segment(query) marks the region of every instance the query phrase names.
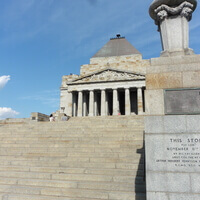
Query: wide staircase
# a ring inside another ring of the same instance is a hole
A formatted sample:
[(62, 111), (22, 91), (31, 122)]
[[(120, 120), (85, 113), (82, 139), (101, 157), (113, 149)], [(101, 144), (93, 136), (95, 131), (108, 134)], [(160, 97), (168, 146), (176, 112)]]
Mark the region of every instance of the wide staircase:
[(142, 116), (112, 116), (108, 117), (95, 117), (73, 118), (66, 122), (20, 122), (0, 123), (0, 199), (3, 200), (145, 200), (144, 160), (143, 137), (143, 130), (144, 128)]

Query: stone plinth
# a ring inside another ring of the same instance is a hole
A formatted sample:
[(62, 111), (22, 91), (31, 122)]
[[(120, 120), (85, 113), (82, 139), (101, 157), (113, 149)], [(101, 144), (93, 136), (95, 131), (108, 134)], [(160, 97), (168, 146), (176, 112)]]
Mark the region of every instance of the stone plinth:
[(199, 115), (178, 115), (174, 116), (150, 116), (145, 118), (145, 131), (146, 165), (147, 191), (147, 200), (177, 200), (179, 199), (186, 200), (190, 199), (195, 200), (200, 199), (200, 186), (199, 182), (200, 174), (200, 119)]

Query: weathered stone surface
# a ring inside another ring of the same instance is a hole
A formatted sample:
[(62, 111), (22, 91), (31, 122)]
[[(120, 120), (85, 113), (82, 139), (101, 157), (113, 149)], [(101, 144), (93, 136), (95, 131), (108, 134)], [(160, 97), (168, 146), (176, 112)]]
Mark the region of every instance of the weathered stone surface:
[[(175, 66), (179, 67), (183, 64), (183, 65), (186, 64), (191, 64), (196, 63), (197, 65), (200, 61), (200, 55), (190, 55), (188, 56), (184, 56), (168, 57), (164, 57), (152, 58), (150, 61), (151, 65), (149, 66), (159, 66), (160, 69), (162, 69), (161, 66), (163, 65), (171, 67), (177, 65)], [(180, 66), (178, 66), (179, 64)]]
[(162, 89), (177, 88), (181, 88), (183, 86), (182, 83), (182, 76), (181, 72), (172, 72), (170, 73), (151, 74), (147, 74), (146, 77), (146, 88), (149, 89)]
[(161, 90), (146, 90), (145, 93), (145, 104), (146, 106), (145, 111), (147, 115), (163, 115), (164, 113), (164, 95), (163, 90), (159, 89)]
[(200, 75), (200, 71), (190, 71), (188, 72), (183, 72), (183, 87), (188, 87), (186, 88), (193, 87), (200, 87), (200, 77), (199, 79)]
[(89, 74), (98, 70), (100, 70), (108, 68), (108, 67), (113, 68), (120, 70), (130, 71), (132, 72), (145, 73), (146, 71), (146, 67), (150, 65), (150, 64), (149, 60), (143, 60), (141, 55), (137, 54), (136, 55), (122, 56), (117, 56), (98, 58), (91, 58), (90, 60), (90, 64), (88, 65), (82, 65), (81, 68), (81, 73), (79, 74), (84, 75)]

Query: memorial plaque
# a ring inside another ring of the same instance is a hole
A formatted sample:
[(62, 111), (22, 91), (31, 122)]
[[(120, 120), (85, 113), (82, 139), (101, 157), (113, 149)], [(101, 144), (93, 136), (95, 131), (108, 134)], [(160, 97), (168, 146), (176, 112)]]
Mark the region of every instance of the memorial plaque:
[(150, 152), (150, 156), (151, 157), (147, 156), (147, 162), (148, 160), (151, 164), (148, 168), (148, 170), (156, 170), (162, 172), (160, 171), (182, 172), (200, 172), (200, 134), (167, 134), (163, 135), (151, 135), (151, 139), (148, 141), (150, 146), (154, 146), (154, 151)]
[(196, 88), (192, 89), (181, 89), (165, 90), (164, 96), (165, 104), (165, 114), (173, 115), (176, 114), (200, 114), (200, 88)]

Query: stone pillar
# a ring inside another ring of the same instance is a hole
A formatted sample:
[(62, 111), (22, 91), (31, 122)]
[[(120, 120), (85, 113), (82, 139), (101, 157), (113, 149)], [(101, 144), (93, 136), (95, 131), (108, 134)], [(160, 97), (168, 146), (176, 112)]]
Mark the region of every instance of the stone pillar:
[(189, 49), (189, 27), (188, 22), (191, 20), (192, 14), (196, 7), (197, 1), (195, 0), (178, 0), (174, 1), (170, 0), (154, 0), (150, 7), (150, 15), (155, 21), (155, 22), (158, 26), (161, 36), (163, 51), (161, 54), (162, 56), (166, 56), (187, 55), (194, 54), (192, 50), (193, 49)]
[(68, 102), (66, 111), (67, 115), (72, 116), (72, 100), (73, 102), (72, 96), (72, 92), (70, 91), (69, 90), (68, 95), (67, 99), (68, 97)]
[(107, 94), (106, 97), (105, 107), (106, 117), (108, 114), (108, 103)]
[(130, 89), (129, 88), (125, 88), (125, 115), (130, 115), (131, 113), (130, 98)]
[(78, 93), (78, 117), (82, 117), (83, 105), (83, 93), (84, 92), (80, 91)]
[(97, 93), (95, 93), (94, 96), (94, 116), (95, 116), (99, 115), (97, 113)]
[(101, 116), (105, 116), (106, 114), (106, 93), (104, 88), (102, 91), (101, 89)]
[(87, 104), (86, 99), (87, 101), (86, 94), (87, 96), (86, 92), (84, 93), (83, 94), (83, 116), (86, 116), (87, 108)]
[(142, 88), (137, 88), (137, 94), (138, 108), (138, 115), (142, 115), (143, 113), (143, 105), (142, 92)]
[(113, 89), (113, 115), (118, 115), (119, 109), (118, 93), (117, 89)]
[(94, 116), (94, 91), (92, 90), (90, 91), (89, 100), (89, 116)]
[(73, 105), (73, 117), (76, 117), (77, 115), (76, 111), (77, 109), (76, 96), (76, 95), (73, 91), (72, 94), (72, 99), (73, 103), (72, 101)]

